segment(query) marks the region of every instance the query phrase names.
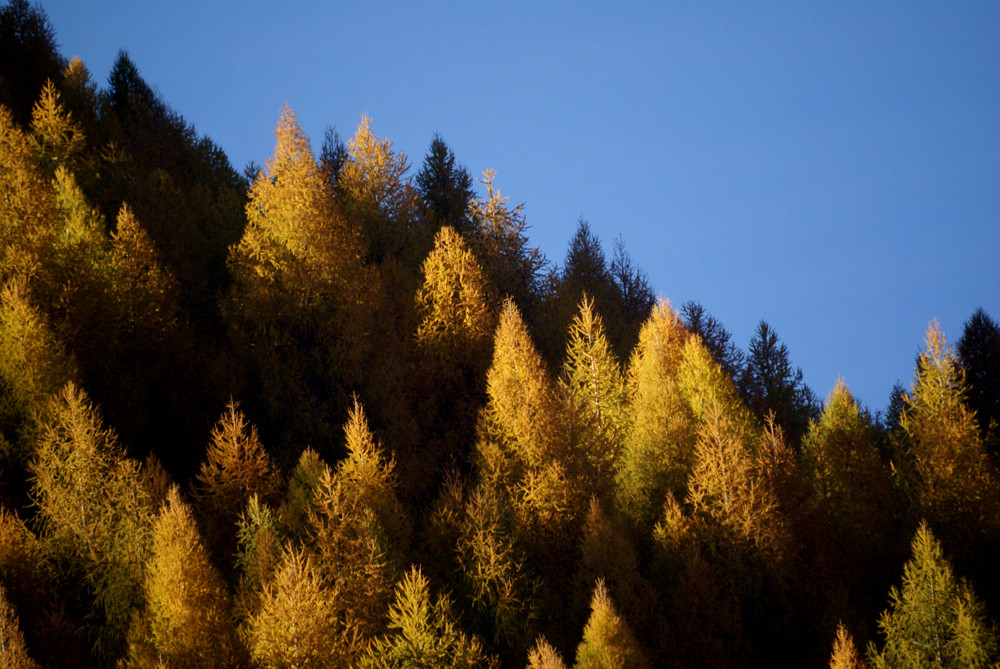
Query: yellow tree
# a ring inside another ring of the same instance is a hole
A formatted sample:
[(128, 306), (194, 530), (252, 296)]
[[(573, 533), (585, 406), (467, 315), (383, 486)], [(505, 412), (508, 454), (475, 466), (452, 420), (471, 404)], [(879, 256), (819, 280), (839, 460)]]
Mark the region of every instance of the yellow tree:
[(228, 568), (235, 550), (237, 521), (253, 495), (266, 504), (276, 503), (281, 487), (280, 477), (268, 454), (261, 444), (255, 427), (250, 425), (236, 403), (231, 401), (211, 432), (209, 447), (196, 479), (194, 488), (196, 505), (215, 558)]
[(488, 656), (477, 638), (467, 636), (458, 626), (447, 595), (441, 595), (432, 603), (428, 581), (417, 567), (413, 567), (396, 586), (395, 599), (389, 610), (389, 633), (375, 640), (370, 646), (361, 666), (370, 669), (431, 669), (495, 667), (497, 663)]
[(344, 197), (347, 218), (363, 230), (367, 242), (368, 256), (378, 265), (390, 258), (400, 260), (405, 267), (414, 269), (426, 253), (429, 241), (424, 230), (418, 226), (418, 195), (405, 178), (410, 167), (404, 154), (393, 152), (389, 139), (380, 140), (371, 129), (371, 118), (363, 116), (355, 134), (347, 143), (348, 160), (343, 164), (337, 179), (338, 192)]
[(153, 527), (152, 549), (144, 580), (145, 610), (143, 615), (135, 619), (130, 634), (130, 659), (140, 666), (152, 666), (152, 658), (171, 666), (205, 666), (220, 667), (237, 665), (235, 634), (230, 621), (230, 607), (222, 579), (212, 565), (189, 508), (181, 498), (179, 489), (175, 485), (170, 491)]
[(829, 665), (830, 669), (866, 669), (867, 666), (857, 648), (852, 636), (842, 624), (838, 625), (837, 633), (832, 652)]
[(468, 457), (468, 445), (473, 439), (476, 414), (483, 403), (484, 379), (496, 322), (491, 293), (476, 259), (461, 236), (447, 225), (438, 230), (433, 249), (422, 265), (423, 281), (415, 296), (416, 336), (419, 394), (427, 445), (425, 451), (410, 459), (424, 466), (411, 473), (410, 478), (430, 479), (448, 453), (460, 463)]
[(267, 669), (307, 669), (350, 665), (351, 658), (343, 653), (345, 632), (338, 627), (336, 616), (336, 601), (321, 571), (317, 569), (307, 553), (294, 547), (289, 547), (273, 578), (265, 587), (260, 608), (249, 620), (247, 636), (249, 649), (254, 662)]
[(997, 470), (989, 459), (981, 439), (974, 416), (964, 402), (966, 391), (964, 372), (937, 323), (933, 321), (927, 332), (924, 351), (920, 355), (911, 392), (906, 396), (900, 422), (901, 457), (896, 467), (905, 475), (903, 480), (911, 501), (920, 517), (925, 518), (955, 554), (965, 556), (983, 550), (983, 541), (994, 540), (1000, 527), (1000, 493)]
[(0, 395), (0, 466), (11, 474), (23, 469), (31, 459), (49, 397), (77, 375), (75, 363), (53, 332), (46, 317), (30, 303), (26, 282), (22, 278), (7, 283), (0, 292)]
[(358, 231), (346, 222), (335, 205), (333, 194), (291, 109), (283, 108), (275, 133), (277, 141), (274, 153), (252, 184), (246, 209), (247, 224), (241, 241), (230, 250), (229, 267), (234, 281), (224, 308), (236, 346), (256, 375), (263, 414), (283, 437), (277, 448), (304, 441), (325, 449), (337, 440), (339, 418), (348, 399), (347, 389), (361, 379), (365, 334), (370, 325), (367, 313), (377, 289), (374, 273), (363, 265), (364, 247)]
[(149, 556), (153, 513), (149, 491), (138, 464), (125, 456), (113, 432), (103, 427), (100, 417), (85, 395), (69, 382), (54, 398), (39, 440), (36, 458), (32, 464), (32, 494), (37, 505), (42, 541), (54, 561), (57, 573), (69, 583), (82, 583), (85, 591), (74, 594), (92, 601), (96, 615), (90, 629), (96, 652), (103, 659), (115, 658), (122, 652), (131, 610), (142, 601), (141, 583), (144, 566)]
[(627, 391), (617, 362), (606, 338), (602, 319), (594, 310), (594, 301), (585, 295), (570, 326), (561, 385), (570, 404), (574, 430), (581, 458), (586, 462), (592, 488), (603, 495), (610, 492), (616, 463), (621, 452), (625, 435), (628, 430)]
[(646, 531), (651, 528), (668, 492), (681, 495), (693, 464), (695, 428), (691, 411), (679, 389), (677, 375), (683, 347), (689, 336), (678, 314), (666, 300), (658, 303), (641, 330), (638, 344), (629, 365), (628, 381), (631, 400), (629, 407), (631, 423), (618, 464), (616, 474), (616, 499), (619, 508), (633, 525)]
[(384, 618), (408, 543), (409, 523), (395, 492), (394, 461), (385, 457), (371, 435), (361, 407), (355, 404), (345, 428), (348, 455), (333, 474), (324, 474), (318, 484), (309, 510), (310, 544), (316, 567), (320, 571), (335, 602), (338, 641), (337, 652), (352, 662), (359, 660), (367, 642), (383, 631)]
[(529, 653), (528, 660), (528, 669), (567, 669), (567, 666), (558, 651), (552, 646), (548, 642), (544, 637), (539, 637)]
[(584, 629), (583, 638), (577, 648), (576, 659), (573, 669), (624, 669), (629, 668), (640, 669), (651, 666), (627, 622), (620, 616), (606, 591), (603, 581), (598, 581), (593, 594), (590, 617)]
[(53, 175), (58, 165), (73, 169), (85, 144), (84, 134), (69, 112), (62, 105), (60, 95), (52, 81), (48, 80), (43, 87), (40, 98), (33, 107), (31, 125), (32, 135), (30, 141), (42, 172), (47, 176)]
[(38, 269), (38, 257), (41, 249), (51, 242), (51, 223), (55, 217), (49, 188), (39, 170), (28, 139), (15, 122), (9, 110), (0, 104), (0, 217), (5, 223), (0, 230), (0, 279), (5, 281), (16, 275), (34, 276)]
[(4, 588), (0, 585), (0, 665), (10, 669), (41, 669), (39, 665), (29, 656), (17, 613), (7, 598), (7, 594)]

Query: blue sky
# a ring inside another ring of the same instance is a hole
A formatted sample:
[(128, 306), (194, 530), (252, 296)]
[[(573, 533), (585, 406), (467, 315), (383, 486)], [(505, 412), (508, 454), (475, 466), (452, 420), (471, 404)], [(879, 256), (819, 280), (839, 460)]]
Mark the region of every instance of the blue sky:
[(126, 48), (144, 77), (174, 109), (224, 148), (237, 169), (270, 156), (279, 109), (287, 100), (318, 150), (327, 124), (349, 138), (365, 112), (417, 170), (436, 131), (474, 176), (493, 167), (500, 192), (525, 205), (531, 240), (558, 263), (582, 215), (609, 250), (619, 233), (658, 293), (677, 305), (695, 298), (732, 331), (737, 344), (746, 347), (760, 318), (771, 322), (817, 395), (826, 396), (839, 376), (872, 409), (883, 408), (895, 381), (909, 385), (927, 324), (937, 317), (952, 343), (977, 305), (1000, 320), (1000, 6), (998, 2), (678, 3), (403, 3), (143, 2), (43, 2), (65, 56), (79, 55), (97, 80), (105, 83), (118, 48)]

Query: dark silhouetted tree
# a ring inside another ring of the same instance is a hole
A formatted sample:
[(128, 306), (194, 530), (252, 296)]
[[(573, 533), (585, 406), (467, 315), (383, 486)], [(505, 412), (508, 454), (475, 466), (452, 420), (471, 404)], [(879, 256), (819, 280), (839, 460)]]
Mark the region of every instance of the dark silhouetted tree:
[(59, 55), (54, 30), (41, 6), (24, 0), (12, 0), (0, 9), (0, 53), (4, 54), (0, 62), (0, 104), (10, 109), (16, 121), (23, 127), (27, 127), (31, 118), (31, 110), (46, 80), (58, 81), (65, 64), (64, 59)]
[(472, 177), (464, 167), (457, 165), (454, 154), (439, 135), (435, 135), (431, 143), (421, 169), (415, 177), (415, 183), (426, 212), (425, 216), (433, 234), (443, 226), (449, 226), (461, 235), (467, 237), (472, 233), (472, 224), (469, 207), (475, 196)]
[(988, 449), (996, 455), (1000, 449), (1000, 326), (980, 307), (972, 315), (964, 326), (962, 335), (958, 342), (957, 351), (961, 363), (965, 371), (968, 388), (966, 403), (974, 412), (980, 428), (980, 432)]
[(761, 321), (750, 343), (747, 361), (747, 369), (751, 384), (749, 390), (750, 406), (760, 419), (769, 412), (773, 413), (776, 421), (786, 435), (790, 443), (797, 447), (808, 426), (809, 420), (818, 414), (817, 403), (811, 390), (802, 382), (802, 369), (792, 368), (787, 345), (781, 342), (773, 329), (766, 321)]

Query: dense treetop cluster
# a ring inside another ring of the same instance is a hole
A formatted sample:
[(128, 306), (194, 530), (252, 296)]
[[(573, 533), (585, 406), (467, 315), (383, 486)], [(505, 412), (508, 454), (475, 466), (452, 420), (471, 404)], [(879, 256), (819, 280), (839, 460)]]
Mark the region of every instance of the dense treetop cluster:
[(561, 265), (553, 265), (529, 242), (524, 211), (502, 195), (490, 170), (476, 184), (439, 136), (417, 170), (363, 119), (347, 143), (329, 131), (317, 157), (290, 108), (279, 111), (274, 152), (265, 165), (234, 171), (222, 150), (162, 102), (123, 51), (102, 88), (79, 60), (62, 58), (43, 10), (22, 0), (0, 7), (0, 654), (8, 667), (988, 667), (998, 662), (1000, 530), (1000, 326), (980, 309), (970, 317), (955, 349), (931, 323), (909, 388), (897, 387), (883, 412), (860, 407), (843, 380), (821, 402), (805, 384), (772, 326), (762, 321), (746, 352), (702, 305), (659, 300), (618, 239), (610, 255), (582, 220)]

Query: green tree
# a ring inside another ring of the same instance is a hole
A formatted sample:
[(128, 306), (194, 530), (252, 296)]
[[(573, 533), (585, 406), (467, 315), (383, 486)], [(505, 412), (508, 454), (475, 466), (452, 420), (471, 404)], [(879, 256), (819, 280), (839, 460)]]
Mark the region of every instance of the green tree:
[(361, 666), (373, 669), (408, 668), (424, 668), (428, 669), (494, 667), (496, 662), (487, 655), (476, 637), (469, 638), (458, 626), (447, 595), (441, 595), (432, 603), (428, 582), (418, 567), (413, 567), (396, 586), (395, 600), (390, 607), (388, 627), (392, 632), (377, 639), (371, 644)]
[(980, 307), (972, 315), (964, 325), (962, 335), (958, 342), (957, 352), (965, 374), (968, 387), (966, 404), (974, 412), (986, 447), (996, 455), (1000, 449), (1000, 326)]
[(809, 420), (815, 417), (817, 413), (815, 397), (809, 387), (803, 383), (801, 368), (792, 369), (787, 345), (781, 342), (772, 327), (765, 321), (761, 321), (750, 343), (747, 361), (747, 371), (749, 378), (749, 404), (760, 419), (772, 411), (776, 421), (793, 445), (797, 445), (807, 429)]
[(0, 9), (0, 53), (4, 54), (0, 68), (0, 104), (10, 109), (16, 121), (25, 128), (30, 122), (32, 106), (37, 99), (40, 91), (47, 80), (57, 80), (65, 64), (58, 52), (54, 30), (41, 6), (24, 0), (12, 0)]
[(890, 606), (880, 617), (879, 628), (886, 641), (880, 652), (872, 643), (867, 651), (873, 668), (914, 667), (989, 667), (998, 660), (998, 638), (995, 626), (986, 615), (983, 606), (966, 583), (956, 577), (938, 542), (926, 524), (922, 522), (912, 542), (912, 557), (904, 567), (901, 587), (890, 589)]
[(632, 668), (639, 669), (650, 666), (644, 652), (638, 643), (628, 623), (619, 615), (605, 589), (603, 581), (597, 581), (591, 604), (591, 615), (584, 629), (583, 638), (577, 649), (574, 669), (619, 669)]
[(415, 178), (416, 187), (426, 212), (425, 216), (434, 234), (444, 226), (449, 226), (459, 234), (468, 237), (472, 231), (472, 222), (470, 218), (469, 205), (475, 196), (472, 177), (464, 167), (456, 164), (456, 160), (453, 152), (439, 135), (435, 135), (432, 141), (422, 166)]

